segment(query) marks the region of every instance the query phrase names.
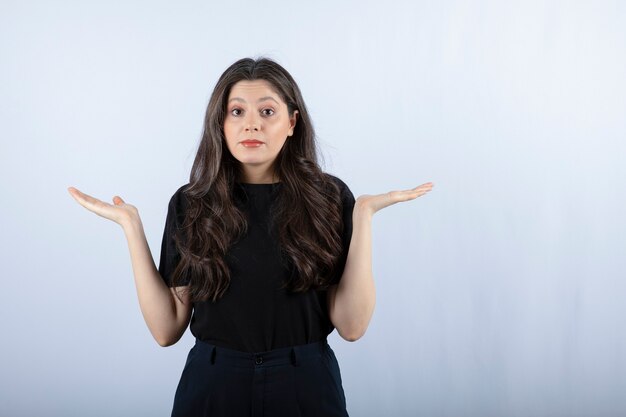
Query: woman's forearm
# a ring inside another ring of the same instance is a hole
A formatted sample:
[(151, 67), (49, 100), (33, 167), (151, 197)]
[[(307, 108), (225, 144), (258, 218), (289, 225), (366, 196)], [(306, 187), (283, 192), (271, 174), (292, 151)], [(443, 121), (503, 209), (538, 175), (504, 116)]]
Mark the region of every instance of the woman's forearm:
[(354, 341), (361, 337), (365, 332), (372, 317), (375, 305), (375, 286), (372, 271), (372, 243), (371, 228), (372, 216), (371, 212), (361, 207), (357, 201), (353, 213), (353, 230), (348, 254), (342, 277), (337, 287), (331, 311), (332, 320), (339, 333), (348, 340)]
[(162, 279), (156, 267), (148, 245), (141, 220), (137, 218), (123, 225), (123, 229), (128, 243), (136, 288), (141, 311), (148, 327), (155, 340), (162, 346), (168, 346), (178, 341), (186, 329), (189, 319), (190, 307), (185, 308), (177, 307), (180, 303), (176, 301), (172, 291)]

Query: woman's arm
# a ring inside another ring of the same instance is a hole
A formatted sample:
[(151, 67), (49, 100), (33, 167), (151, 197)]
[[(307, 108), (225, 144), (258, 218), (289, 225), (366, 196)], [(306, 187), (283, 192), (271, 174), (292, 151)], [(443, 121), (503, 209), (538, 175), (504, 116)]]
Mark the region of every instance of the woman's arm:
[[(192, 310), (192, 305), (186, 292), (181, 293), (182, 304), (175, 295), (175, 288), (169, 288), (162, 279), (155, 265), (146, 239), (141, 221), (137, 219), (128, 223), (124, 228), (130, 252), (131, 260), (140, 307), (145, 321), (154, 339), (162, 346), (168, 346), (176, 343), (181, 337), (188, 326)], [(180, 290), (185, 287), (175, 287)]]
[(375, 305), (375, 287), (372, 273), (371, 248), (371, 226), (372, 214), (357, 201), (354, 206), (352, 235), (343, 274), (338, 285), (331, 287), (327, 292), (330, 319), (342, 338), (348, 341), (357, 341), (365, 332), (371, 319)]
[(185, 331), (190, 320), (192, 305), (187, 294), (181, 294), (182, 304), (175, 295), (174, 288), (168, 288), (157, 270), (146, 239), (143, 227), (137, 208), (130, 204), (125, 203), (118, 195), (113, 198), (113, 204), (109, 204), (82, 192), (74, 187), (69, 187), (68, 191), (77, 202), (87, 209), (102, 217), (114, 221), (122, 227), (126, 236), (130, 252), (131, 260), (140, 307), (145, 321), (152, 335), (161, 346), (168, 346), (177, 342)]
[(378, 210), (399, 202), (412, 200), (430, 191), (435, 184), (429, 182), (409, 190), (395, 191), (377, 195), (362, 195), (356, 199), (353, 214), (353, 230), (346, 262), (343, 273), (338, 285), (331, 287), (327, 293), (330, 319), (342, 338), (348, 341), (355, 341), (364, 335), (371, 319), (375, 305), (375, 286), (372, 272), (371, 225), (373, 216)]

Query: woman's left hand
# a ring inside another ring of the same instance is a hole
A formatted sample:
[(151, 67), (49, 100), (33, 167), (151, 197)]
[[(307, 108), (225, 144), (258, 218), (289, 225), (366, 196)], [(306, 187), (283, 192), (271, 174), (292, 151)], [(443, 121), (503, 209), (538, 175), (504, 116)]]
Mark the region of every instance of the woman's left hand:
[(414, 188), (406, 190), (392, 191), (383, 194), (373, 195), (362, 195), (357, 198), (355, 202), (355, 209), (363, 210), (371, 216), (381, 209), (396, 203), (412, 200), (423, 195), (432, 190), (434, 185), (432, 182), (428, 182)]

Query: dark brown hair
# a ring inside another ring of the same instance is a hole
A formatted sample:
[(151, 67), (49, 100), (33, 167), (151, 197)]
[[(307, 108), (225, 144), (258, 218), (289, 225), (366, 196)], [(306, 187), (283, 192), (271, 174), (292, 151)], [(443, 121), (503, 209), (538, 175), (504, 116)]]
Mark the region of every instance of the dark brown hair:
[(224, 257), (228, 250), (247, 230), (247, 217), (235, 204), (234, 193), (235, 182), (240, 180), (241, 166), (226, 147), (223, 127), (229, 93), (233, 85), (242, 80), (266, 80), (287, 105), (289, 116), (297, 109), (299, 114), (293, 134), (284, 144), (275, 161), (274, 170), (281, 183), (274, 205), (274, 211), (283, 261), (296, 268), (282, 287), (297, 292), (305, 291), (311, 288), (326, 289), (330, 278), (334, 276), (342, 249), (341, 240), (341, 199), (339, 186), (318, 165), (315, 133), (299, 88), (293, 78), (282, 66), (268, 58), (261, 57), (257, 59), (246, 58), (236, 61), (221, 75), (210, 98), (206, 112), (202, 137), (191, 171), (189, 184), (183, 191), (187, 206), (183, 223), (173, 236), (181, 258), (173, 274), (173, 287), (181, 286), (185, 278), (189, 278), (189, 290), (192, 301), (218, 300), (224, 293), (230, 284), (230, 272)]

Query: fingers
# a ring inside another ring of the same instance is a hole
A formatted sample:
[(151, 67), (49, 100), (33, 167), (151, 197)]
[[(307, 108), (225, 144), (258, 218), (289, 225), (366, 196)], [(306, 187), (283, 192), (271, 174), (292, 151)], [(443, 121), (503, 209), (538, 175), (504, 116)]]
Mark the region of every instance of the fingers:
[(98, 208), (102, 208), (110, 205), (107, 203), (102, 202), (102, 201), (87, 194), (83, 193), (77, 189), (73, 187), (69, 187), (68, 190), (74, 199), (80, 204), (84, 207), (91, 211), (97, 212)]
[(432, 190), (432, 189), (434, 185), (433, 183), (427, 183), (420, 185), (411, 189), (396, 191), (397, 192), (402, 193), (406, 193), (410, 194), (415, 193), (424, 193)]
[(69, 187), (68, 190), (72, 196), (73, 197), (81, 204), (89, 202), (89, 203), (93, 203), (93, 197), (83, 193), (77, 189), (73, 187)]
[(420, 195), (422, 195), (432, 190), (432, 189), (434, 185), (432, 182), (429, 182), (416, 187), (410, 190), (406, 190), (412, 193), (417, 193)]
[(432, 190), (434, 184), (431, 182), (429, 182), (408, 190), (392, 191), (387, 193), (388, 197), (393, 201), (406, 201), (414, 199), (423, 195)]
[(416, 187), (410, 190), (425, 190), (429, 191), (433, 188), (434, 184), (432, 182), (428, 182), (428, 183), (423, 184)]
[(77, 189), (73, 187), (68, 187), (68, 191), (73, 198), (78, 202), (82, 204), (84, 200), (84, 194)]

